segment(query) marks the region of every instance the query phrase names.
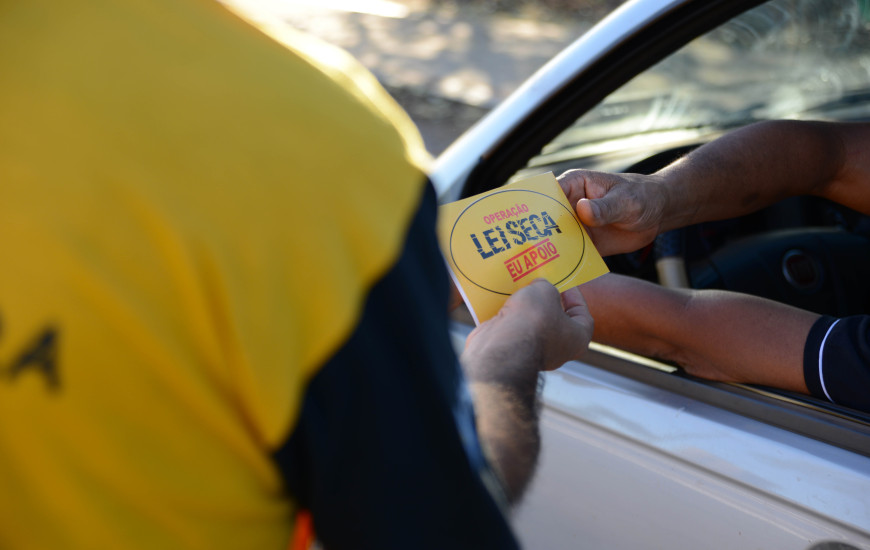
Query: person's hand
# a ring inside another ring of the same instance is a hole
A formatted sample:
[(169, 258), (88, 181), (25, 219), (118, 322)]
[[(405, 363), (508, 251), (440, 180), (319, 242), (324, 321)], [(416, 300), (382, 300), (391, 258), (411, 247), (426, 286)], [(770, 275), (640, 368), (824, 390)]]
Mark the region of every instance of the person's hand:
[(635, 251), (651, 243), (659, 232), (665, 207), (666, 197), (657, 177), (637, 174), (616, 174), (576, 169), (567, 171), (561, 175), (557, 179), (570, 204), (574, 205), (579, 218), (586, 228), (599, 253), (604, 256)]
[[(535, 374), (541, 370), (554, 370), (570, 360), (579, 358), (587, 349), (593, 332), (593, 322), (582, 294), (577, 288), (572, 288), (560, 295), (557, 289), (544, 279), (537, 279), (510, 297), (496, 316), (480, 325), (468, 336), (462, 362), (472, 371), (478, 368), (497, 368), (501, 370), (516, 367)], [(481, 373), (470, 372), (472, 378)]]
[(560, 295), (554, 286), (545, 280), (537, 279), (511, 296), (496, 316), (480, 325), (469, 335), (461, 360), (473, 396), (479, 437), (511, 503), (519, 501), (533, 473), (540, 448), (537, 390), (539, 371), (556, 369), (569, 360), (579, 358), (586, 350), (592, 335), (593, 323), (582, 295), (576, 287)]

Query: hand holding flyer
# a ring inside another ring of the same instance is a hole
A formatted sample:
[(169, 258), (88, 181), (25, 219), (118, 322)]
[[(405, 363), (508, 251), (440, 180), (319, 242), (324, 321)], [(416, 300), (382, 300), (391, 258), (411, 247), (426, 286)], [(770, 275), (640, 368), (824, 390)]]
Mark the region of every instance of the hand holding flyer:
[(548, 173), (524, 179), (497, 189), (440, 207), (438, 233), (441, 246), (457, 287), (477, 324), (495, 315), (510, 295), (537, 278), (545, 278), (562, 291), (581, 284), (608, 272), (606, 265), (592, 243), (552, 173)]

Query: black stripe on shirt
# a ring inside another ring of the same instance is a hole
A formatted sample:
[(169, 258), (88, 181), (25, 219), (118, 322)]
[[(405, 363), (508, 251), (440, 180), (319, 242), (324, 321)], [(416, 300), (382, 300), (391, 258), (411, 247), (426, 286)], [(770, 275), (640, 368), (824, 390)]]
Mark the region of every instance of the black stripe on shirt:
[(410, 229), (401, 256), (391, 271), (371, 289), (359, 324), (342, 349), (315, 375), (308, 388), (298, 424), (286, 445), (275, 454), (290, 491), (302, 507), (312, 510), (316, 531), (326, 548), (418, 549), (517, 548), (504, 514), (483, 483), (480, 468), (486, 468), (475, 436), (472, 449), (465, 446), (457, 424), (473, 429), (473, 410), (462, 406), (466, 388), (447, 331), (447, 308), (448, 278), (435, 236), (436, 198), (430, 185)]
[(804, 352), (804, 371), (805, 381), (810, 392), (814, 396), (837, 404), (870, 413), (870, 315), (860, 315), (838, 319), (828, 316), (821, 317), (810, 330)]

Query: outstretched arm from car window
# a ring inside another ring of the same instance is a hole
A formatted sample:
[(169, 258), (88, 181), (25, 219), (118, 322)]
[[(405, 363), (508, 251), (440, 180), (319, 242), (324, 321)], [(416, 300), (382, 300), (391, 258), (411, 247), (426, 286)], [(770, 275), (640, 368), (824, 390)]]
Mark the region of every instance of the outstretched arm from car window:
[(560, 295), (552, 285), (544, 280), (537, 280), (511, 296), (497, 316), (481, 324), (469, 336), (461, 361), (473, 394), (480, 439), (505, 487), (509, 501), (514, 503), (519, 500), (533, 472), (540, 447), (538, 428), (537, 381), (539, 371), (556, 369), (568, 361), (580, 357), (586, 350), (592, 334), (592, 321), (582, 295), (576, 287)]
[(808, 394), (803, 372), (804, 346), (809, 332), (819, 315), (759, 297), (725, 291), (670, 289), (638, 279), (611, 273), (583, 285), (589, 309), (595, 320), (593, 340), (678, 364), (691, 374), (718, 381), (765, 385)]
[(603, 255), (634, 251), (651, 242), (658, 233), (700, 222), (731, 218), (752, 212), (790, 196), (813, 195), (824, 197), (864, 213), (870, 213), (870, 124), (796, 121), (770, 121), (751, 125), (737, 130), (707, 144), (652, 175), (612, 174), (582, 170), (570, 170), (559, 177), (560, 184)]

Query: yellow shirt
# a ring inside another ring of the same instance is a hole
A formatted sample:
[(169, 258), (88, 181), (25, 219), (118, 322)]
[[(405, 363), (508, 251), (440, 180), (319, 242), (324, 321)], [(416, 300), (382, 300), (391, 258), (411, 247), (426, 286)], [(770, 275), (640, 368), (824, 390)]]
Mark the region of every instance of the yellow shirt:
[(369, 76), (342, 53), (294, 36), (279, 44), (210, 0), (150, 0), (60, 2), (13, 0), (0, 9), (0, 336), (0, 548), (228, 548), (285, 547), (294, 508), (270, 455), (291, 433), (306, 382), (352, 331), (369, 286), (393, 264), (423, 189), (423, 148), (409, 121)]

